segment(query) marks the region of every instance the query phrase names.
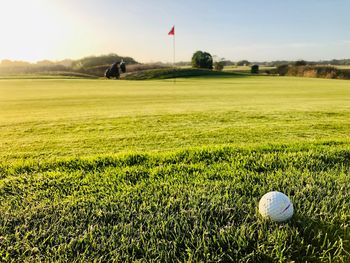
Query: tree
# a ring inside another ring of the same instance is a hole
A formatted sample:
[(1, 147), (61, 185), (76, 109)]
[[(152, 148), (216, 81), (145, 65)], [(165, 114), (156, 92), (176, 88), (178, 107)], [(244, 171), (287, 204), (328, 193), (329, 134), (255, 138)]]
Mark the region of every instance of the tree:
[(200, 68), (213, 69), (213, 59), (211, 55), (209, 53), (201, 51), (198, 51), (194, 53), (192, 57), (192, 67), (196, 68)]
[(82, 69), (87, 69), (103, 65), (110, 65), (118, 61), (124, 60), (127, 65), (133, 64), (137, 64), (137, 63), (133, 58), (129, 57), (122, 57), (116, 54), (107, 54), (109, 55), (93, 56), (87, 57), (77, 60), (75, 60), (72, 64), (73, 69), (79, 70)]

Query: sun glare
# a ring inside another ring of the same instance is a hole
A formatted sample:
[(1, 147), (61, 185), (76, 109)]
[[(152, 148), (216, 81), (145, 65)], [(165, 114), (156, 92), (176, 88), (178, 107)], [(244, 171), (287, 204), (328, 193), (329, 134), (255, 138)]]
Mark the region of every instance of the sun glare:
[(64, 16), (65, 8), (56, 1), (30, 0), (17, 2), (7, 1), (2, 4), (0, 11), (0, 30), (1, 34), (0, 51), (0, 58), (7, 58), (17, 60), (35, 61), (43, 59), (58, 59), (65, 55), (70, 53), (65, 51), (70, 47), (69, 42), (75, 33), (75, 23), (69, 15)]

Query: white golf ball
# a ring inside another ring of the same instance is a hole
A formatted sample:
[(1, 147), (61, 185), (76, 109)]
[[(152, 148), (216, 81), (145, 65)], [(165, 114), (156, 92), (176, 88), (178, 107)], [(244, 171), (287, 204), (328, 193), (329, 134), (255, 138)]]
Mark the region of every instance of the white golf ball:
[(294, 208), (293, 210), (293, 205), (288, 197), (284, 194), (280, 192), (276, 191), (266, 193), (260, 200), (259, 203), (259, 211), (262, 216), (266, 218), (270, 218), (272, 221), (281, 222), (285, 221), (289, 219), (293, 216)]

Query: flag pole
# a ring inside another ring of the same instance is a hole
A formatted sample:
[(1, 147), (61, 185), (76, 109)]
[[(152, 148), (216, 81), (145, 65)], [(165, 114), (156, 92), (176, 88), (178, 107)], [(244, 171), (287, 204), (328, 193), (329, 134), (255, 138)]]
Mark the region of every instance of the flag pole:
[(175, 69), (175, 33), (173, 36), (173, 66)]
[(174, 84), (176, 83), (175, 68), (175, 25), (173, 25), (173, 26), (168, 34), (169, 35), (173, 37), (173, 68), (174, 80)]
[[(176, 83), (176, 74), (175, 70), (176, 72), (175, 67), (175, 50), (176, 52), (175, 45), (175, 34), (174, 32), (173, 39), (173, 62), (174, 78), (174, 83)], [(175, 25), (173, 26), (174, 28), (175, 31)]]

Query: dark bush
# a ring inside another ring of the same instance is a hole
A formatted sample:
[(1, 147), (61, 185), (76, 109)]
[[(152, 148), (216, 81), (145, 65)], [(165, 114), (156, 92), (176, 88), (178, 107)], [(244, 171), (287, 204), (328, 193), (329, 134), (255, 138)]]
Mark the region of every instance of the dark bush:
[(303, 60), (298, 60), (300, 61), (297, 61), (293, 64), (296, 66), (305, 66), (309, 64), (307, 62)]
[(289, 67), (287, 64), (285, 64), (277, 66), (276, 71), (277, 74), (281, 76), (283, 76), (287, 75)]
[(254, 74), (258, 74), (259, 72), (259, 65), (254, 65), (252, 66), (251, 67), (251, 73)]

